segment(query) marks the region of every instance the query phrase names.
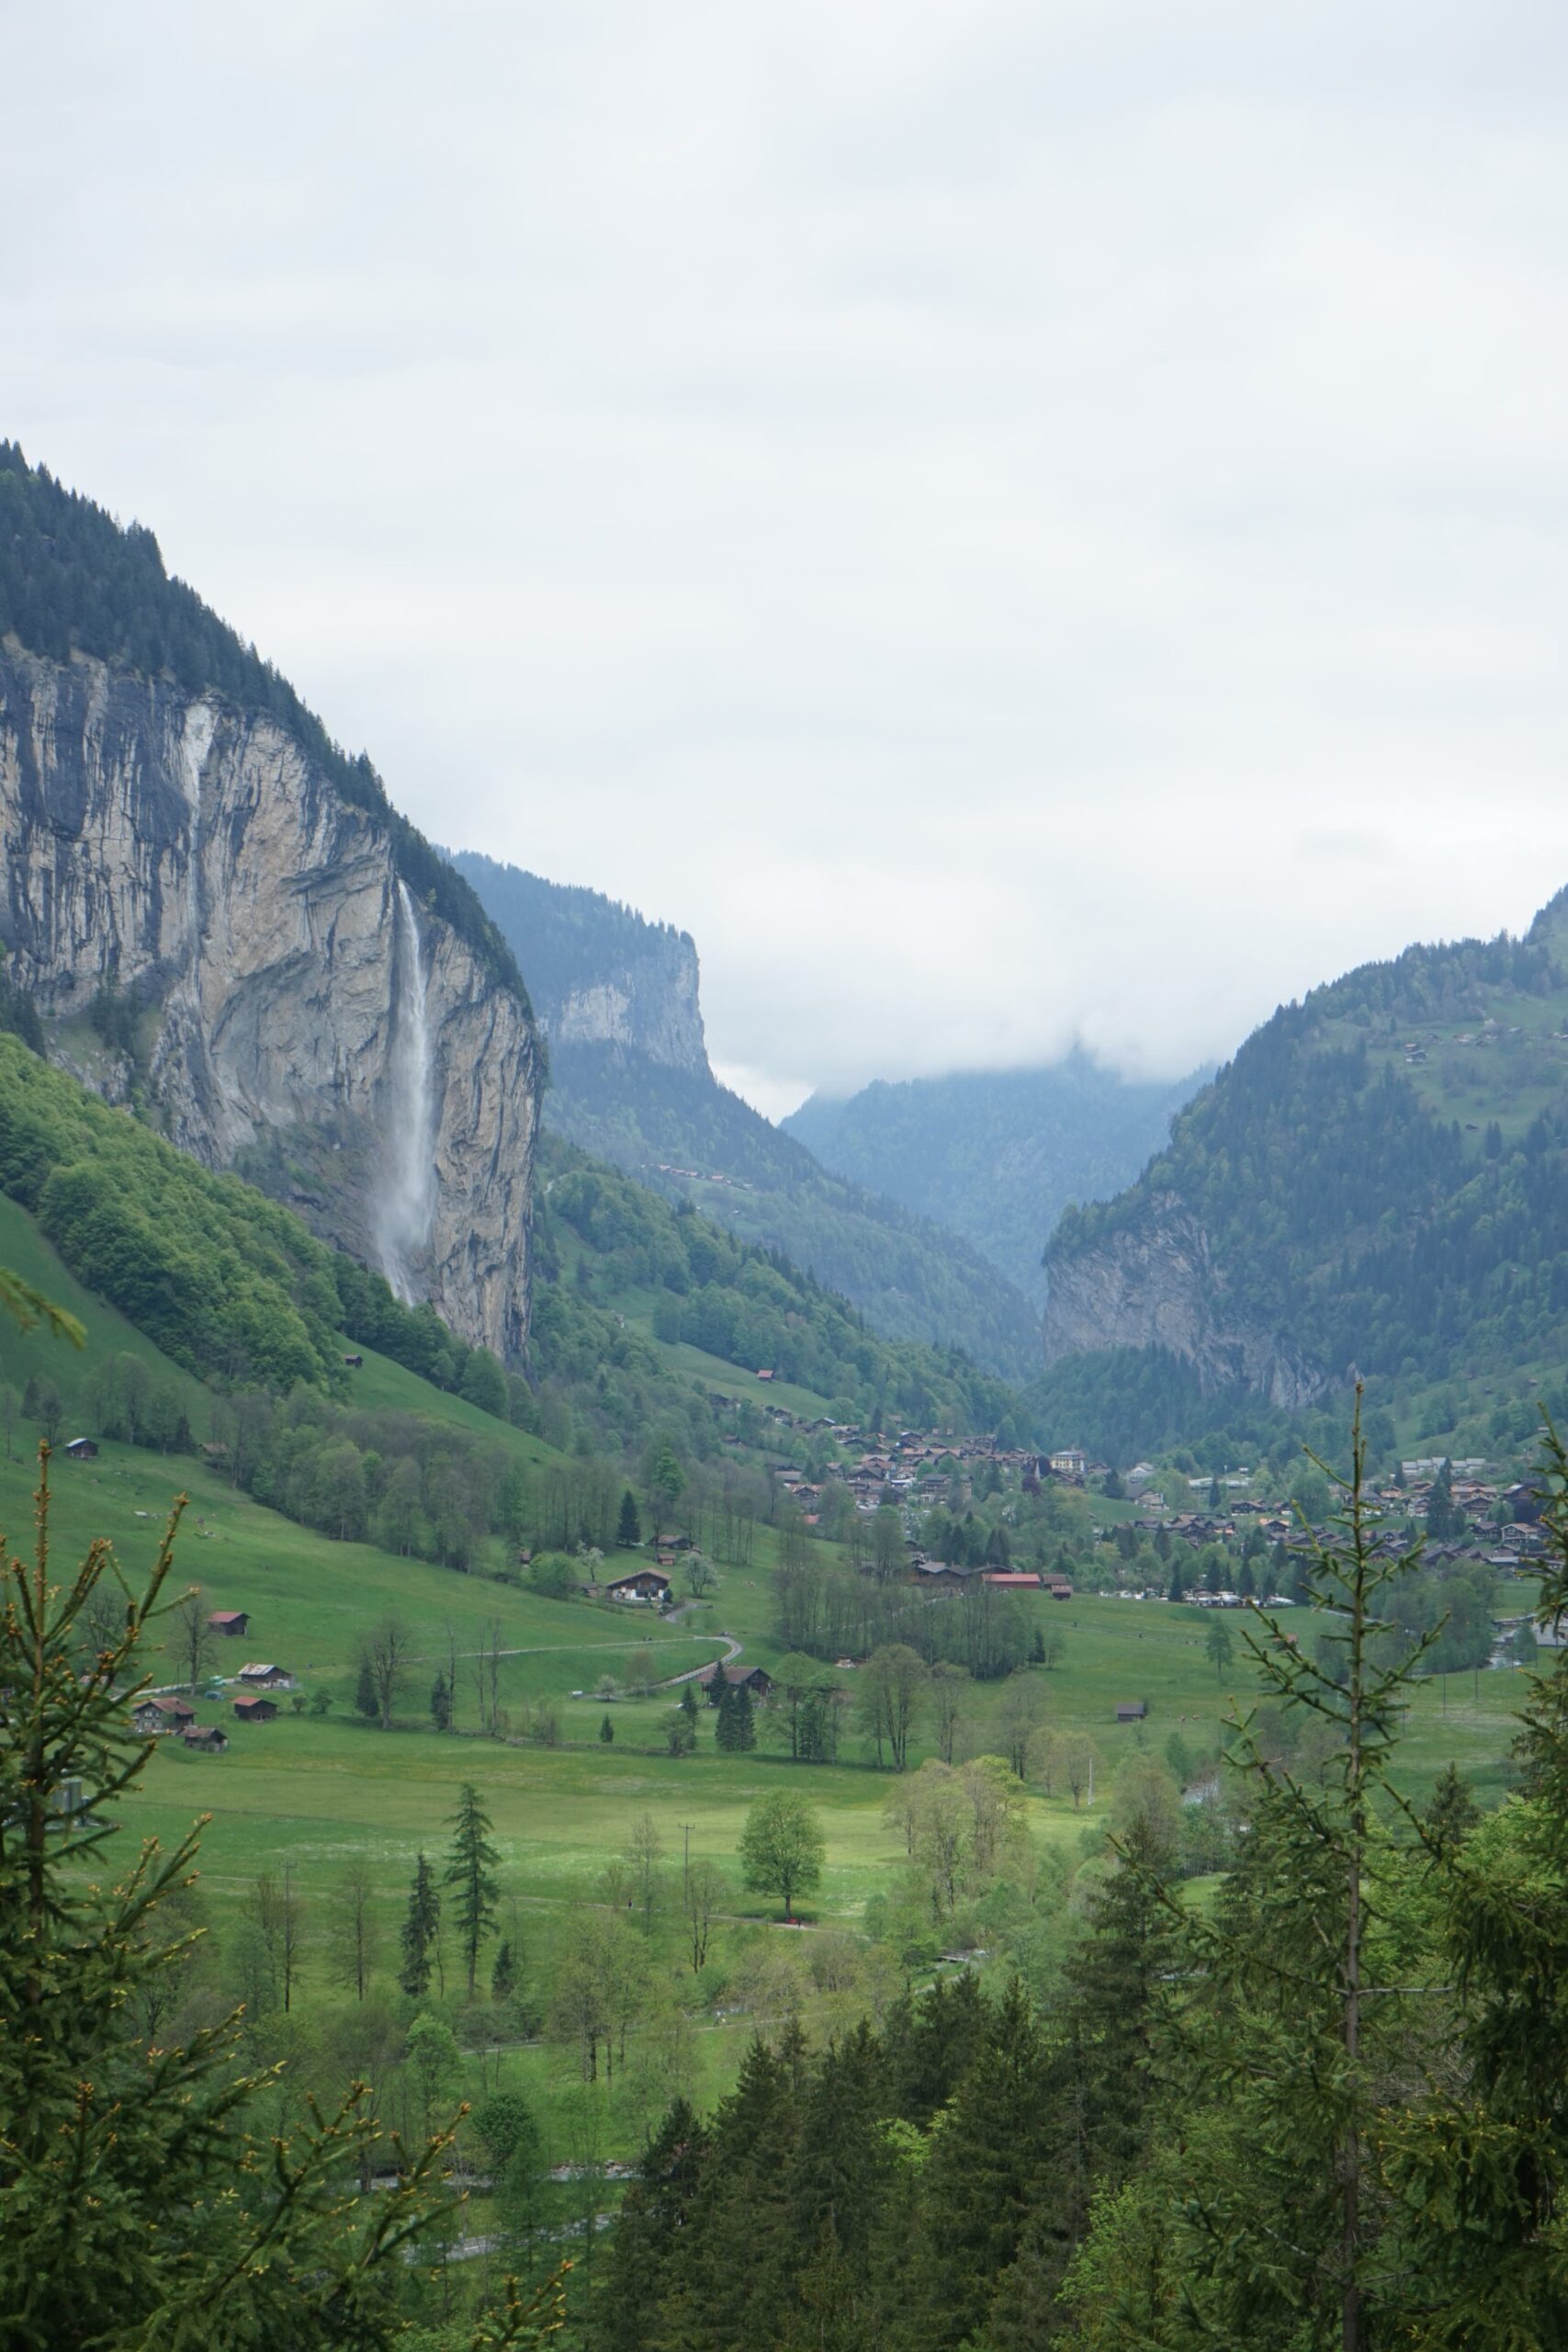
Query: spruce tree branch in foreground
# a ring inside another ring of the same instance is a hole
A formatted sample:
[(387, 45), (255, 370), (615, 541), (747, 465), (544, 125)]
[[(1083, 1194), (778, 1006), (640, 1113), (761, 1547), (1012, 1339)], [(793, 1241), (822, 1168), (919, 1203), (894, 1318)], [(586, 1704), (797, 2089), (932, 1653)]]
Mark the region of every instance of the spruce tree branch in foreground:
[(9, 1316), (25, 1334), (43, 1322), (54, 1337), (62, 1338), (79, 1349), (85, 1344), (85, 1333), (79, 1320), (7, 1268), (0, 1268), (0, 1311)]
[[(258, 2098), (279, 2073), (249, 2074), (239, 2057), (240, 2014), (157, 2044), (133, 2030), (140, 2005), (161, 2014), (178, 2006), (164, 1993), (194, 1948), (189, 1930), (165, 1928), (160, 1906), (192, 1877), (199, 1825), (167, 1855), (149, 1840), (115, 1884), (92, 1872), (119, 1826), (115, 1809), (145, 1770), (152, 1747), (130, 1730), (128, 1704), (146, 1684), (138, 1653), (172, 1569), (178, 1504), (141, 1589), (127, 1590), (123, 1626), (81, 1668), (82, 1623), (114, 1561), (97, 1543), (62, 1587), (51, 1578), (49, 1449), (41, 1448), (33, 1555), (0, 1566), (0, 2331), (13, 2352), (240, 2352), (265, 2341), (302, 2352), (390, 2352), (426, 2314), (429, 2290), (418, 2247), (459, 2201), (442, 2176), (450, 2132), (410, 2153), (375, 2120), (362, 2083), (325, 2117), (310, 2106), (302, 2128), (267, 2145), (249, 2126)], [(525, 2302), (513, 2288), (471, 2341), (485, 2351), (542, 2342), (558, 2325), (558, 2295)], [(394, 2189), (366, 2198), (354, 2191), (376, 2150), (398, 2175)]]

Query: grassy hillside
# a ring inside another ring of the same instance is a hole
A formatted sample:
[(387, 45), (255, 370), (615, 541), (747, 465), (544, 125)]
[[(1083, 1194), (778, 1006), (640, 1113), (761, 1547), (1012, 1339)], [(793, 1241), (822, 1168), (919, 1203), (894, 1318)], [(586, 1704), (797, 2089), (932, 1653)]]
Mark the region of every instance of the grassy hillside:
[(553, 1138), (540, 1153), (538, 1225), (539, 1263), (547, 1278), (536, 1306), (536, 1326), (544, 1340), (583, 1302), (605, 1300), (623, 1313), (627, 1293), (653, 1301), (649, 1327), (656, 1340), (694, 1348), (752, 1378), (761, 1368), (818, 1400), (839, 1400), (839, 1416), (879, 1427), (885, 1411), (919, 1426), (939, 1419), (955, 1429), (992, 1429), (1005, 1418), (1013, 1401), (1004, 1383), (980, 1373), (954, 1348), (941, 1350), (914, 1341), (890, 1342), (871, 1329), (847, 1301), (773, 1252), (663, 1197)]

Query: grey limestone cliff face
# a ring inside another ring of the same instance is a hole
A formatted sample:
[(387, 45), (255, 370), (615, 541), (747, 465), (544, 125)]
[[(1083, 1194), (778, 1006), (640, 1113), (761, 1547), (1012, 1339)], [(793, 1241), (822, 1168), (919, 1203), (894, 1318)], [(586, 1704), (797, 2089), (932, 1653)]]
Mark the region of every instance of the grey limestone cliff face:
[(537, 1017), (552, 1046), (570, 1049), (608, 1047), (704, 1078), (709, 1074), (701, 1007), (698, 956), (691, 936), (581, 886), (562, 885), (476, 852), (456, 851), (450, 861), (473, 888), (518, 960)]
[[(61, 1059), (111, 1093), (124, 1074), (96, 1053), (82, 1014), (106, 977), (147, 1008), (146, 1083), (174, 1142), (212, 1166), (234, 1166), (289, 1200), (321, 1233), (389, 1275), (407, 1295), (427, 1297), (461, 1337), (514, 1359), (527, 1340), (530, 1203), (540, 1078), (536, 1039), (525, 1008), (486, 973), (466, 942), (400, 890), (389, 839), (372, 816), (344, 802), (309, 755), (272, 720), (80, 658), (60, 664), (0, 648), (0, 925), (15, 977), (33, 989)], [(423, 1171), (413, 1202), (389, 1208), (416, 1161)]]
[(657, 1062), (705, 1074), (708, 1068), (699, 996), (699, 969), (696, 951), (689, 937), (671, 938), (660, 944), (660, 953), (643, 955), (604, 978), (571, 988), (554, 1001), (541, 1003), (541, 1015), (551, 1041), (565, 1046), (607, 1044), (639, 1052)]
[(1122, 1348), (1162, 1348), (1193, 1366), (1207, 1391), (1241, 1385), (1290, 1410), (1315, 1402), (1330, 1384), (1325, 1374), (1282, 1338), (1251, 1326), (1231, 1308), (1204, 1230), (1181, 1202), (1156, 1194), (1142, 1204), (1134, 1219), (1092, 1247), (1050, 1254), (1044, 1331), (1045, 1361), (1049, 1365), (1072, 1353)]

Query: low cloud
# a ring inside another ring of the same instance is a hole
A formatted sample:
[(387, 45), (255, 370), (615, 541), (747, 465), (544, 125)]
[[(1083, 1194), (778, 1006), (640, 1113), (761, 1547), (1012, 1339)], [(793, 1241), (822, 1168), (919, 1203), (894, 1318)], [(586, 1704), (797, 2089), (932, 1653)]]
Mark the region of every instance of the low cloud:
[(1568, 584), (1562, 18), (1517, 0), (1496, 6), (1027, 5), (588, 6), (280, 5), (259, 47), (249, 23), (186, 0), (129, 12), (92, 0), (7, 28), (16, 86), (71, 91), (70, 107), (15, 109), (0, 166), (10, 238), (0, 310), (7, 430), (73, 484), (157, 527), (169, 560), (280, 663), (344, 741), (370, 748), (400, 804), (434, 833), (627, 899), (697, 937), (714, 1055), (772, 1101), (802, 1085), (1042, 1058), (1077, 1039), (1129, 1069), (1170, 1075), (1231, 1047), (1279, 999), (1412, 938), (1517, 926), (1568, 876), (1567, 707), (1558, 625)]

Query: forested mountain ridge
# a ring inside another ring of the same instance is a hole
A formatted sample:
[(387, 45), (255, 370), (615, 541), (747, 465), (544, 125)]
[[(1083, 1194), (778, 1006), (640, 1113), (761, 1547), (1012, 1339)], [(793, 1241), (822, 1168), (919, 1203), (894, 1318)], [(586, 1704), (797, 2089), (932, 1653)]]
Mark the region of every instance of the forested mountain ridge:
[(132, 1102), (181, 1148), (213, 1167), (240, 1165), (329, 1238), (384, 1271), (402, 1296), (430, 1298), (466, 1341), (519, 1361), (527, 1344), (530, 1182), (541, 1071), (537, 1038), (514, 964), (468, 887), (390, 806), (368, 762), (346, 758), (289, 687), (164, 568), (151, 532), (128, 530), (0, 444), (0, 928), (10, 983), (32, 1007), (38, 1042), (109, 1100)]
[(937, 1078), (874, 1082), (845, 1101), (815, 1095), (781, 1124), (831, 1170), (887, 1195), (960, 1234), (1039, 1306), (1044, 1304), (1043, 1244), (1068, 1204), (1104, 1198), (1129, 1183), (1168, 1136), (1170, 1118), (1204, 1080), (1201, 1071), (1170, 1083), (1125, 1080), (1077, 1050), (1056, 1064), (1038, 1069), (963, 1072)]
[(960, 1351), (987, 1370), (1010, 1379), (1026, 1378), (1038, 1363), (1038, 1324), (1028, 1300), (976, 1248), (907, 1207), (826, 1170), (804, 1144), (780, 1131), (715, 1078), (707, 1059), (699, 1002), (697, 956), (690, 938), (590, 891), (556, 886), (487, 858), (461, 854), (457, 862), (502, 931), (525, 974), (549, 1042), (551, 1085), (543, 1103), (546, 1126), (673, 1199), (688, 1198), (736, 1237), (782, 1253), (829, 1290), (845, 1295), (886, 1339)]
[(1092, 1387), (1095, 1353), (1113, 1349), (1156, 1352), (1213, 1391), (1243, 1388), (1289, 1408), (1311, 1402), (1359, 1372), (1400, 1381), (1560, 1357), (1568, 1301), (1568, 891), (1541, 910), (1526, 936), (1413, 947), (1393, 961), (1365, 966), (1274, 1013), (1174, 1123), (1169, 1148), (1115, 1201), (1066, 1213), (1049, 1244), (1046, 1351), (1053, 1393), (1069, 1411), (1076, 1357)]
[(558, 885), (478, 853), (448, 853), (455, 869), (472, 886), (505, 938), (519, 942), (526, 957), (532, 1004), (555, 1050), (604, 1044), (640, 1053), (660, 1063), (710, 1077), (700, 1005), (697, 951), (689, 934), (653, 921), (591, 888)]

